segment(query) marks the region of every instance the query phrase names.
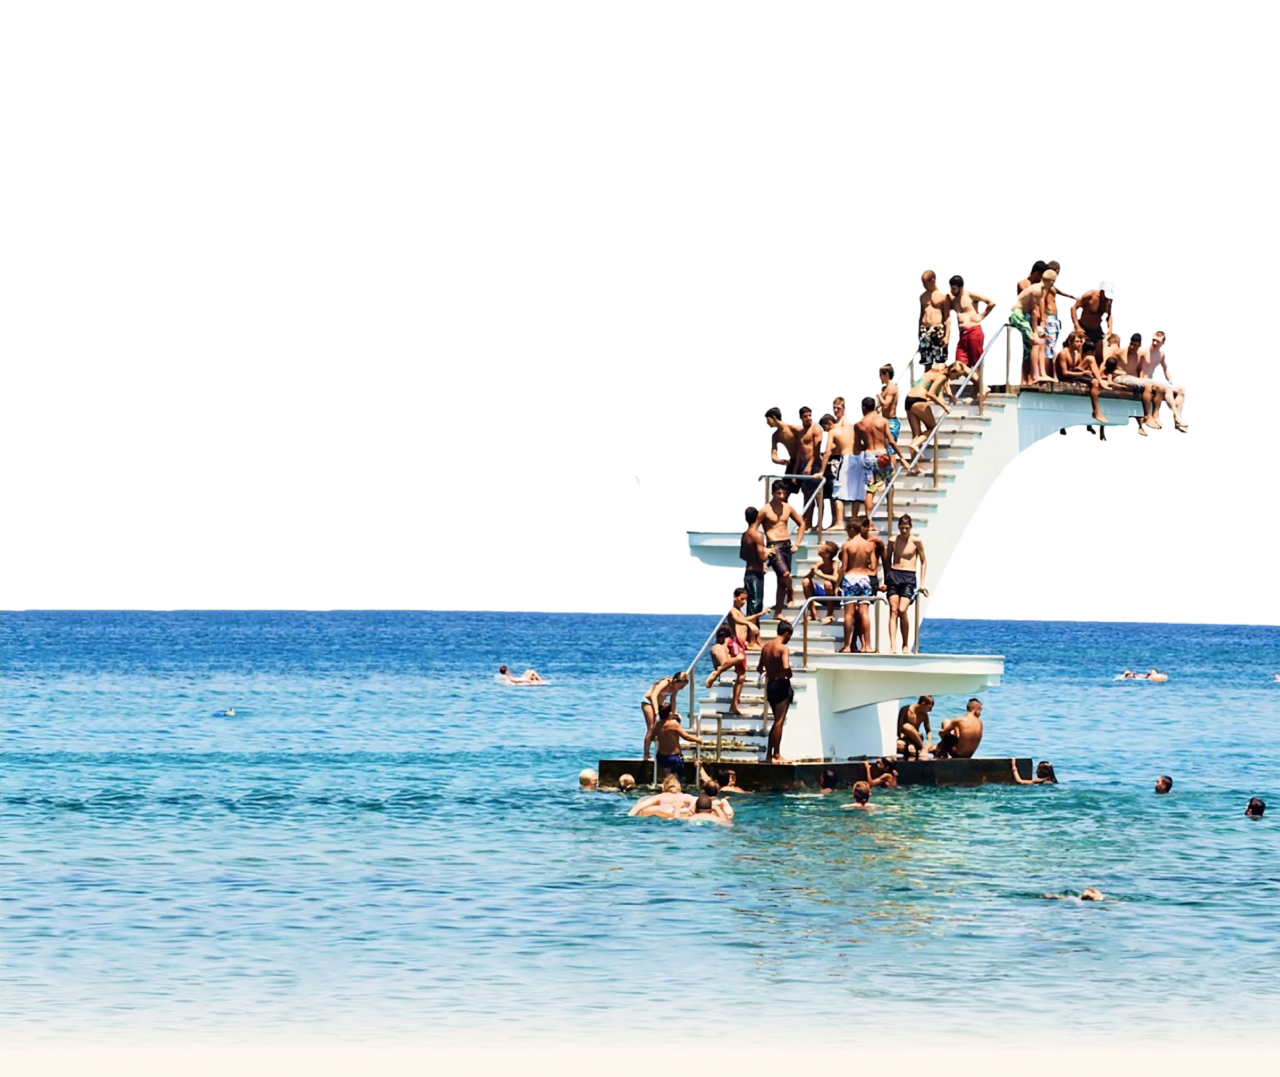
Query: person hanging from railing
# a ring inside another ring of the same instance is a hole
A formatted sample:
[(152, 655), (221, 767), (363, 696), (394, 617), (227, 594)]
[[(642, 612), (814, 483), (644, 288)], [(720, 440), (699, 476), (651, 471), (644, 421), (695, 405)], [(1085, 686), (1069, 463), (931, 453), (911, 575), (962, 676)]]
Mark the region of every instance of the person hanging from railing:
[[(775, 480), (771, 486), (772, 500), (760, 510), (759, 517), (769, 551), (768, 565), (774, 571), (777, 581), (777, 593), (775, 599), (775, 616), (781, 616), (783, 609), (794, 599), (791, 571), (792, 557), (795, 549), (799, 548), (806, 530), (805, 519), (786, 501), (790, 491), (785, 480)], [(789, 520), (795, 520), (798, 528), (793, 545), (788, 525)]]
[[(818, 546), (819, 561), (812, 565), (802, 580), (802, 587), (806, 598), (834, 597), (838, 594), (841, 580), (841, 571), (837, 560), (839, 548), (835, 542), (825, 541)], [(828, 603), (824, 605), (828, 614), (821, 621), (823, 625), (834, 623), (835, 603)], [(811, 620), (819, 619), (812, 605), (806, 615)]]
[(922, 364), (926, 369), (935, 364), (946, 364), (948, 355), (951, 302), (950, 296), (938, 288), (936, 274), (931, 270), (926, 270), (921, 277), (923, 291), (919, 298), (920, 310), (918, 325), (919, 352)]
[(1045, 268), (1039, 282), (1031, 285), (1020, 293), (1009, 315), (1009, 323), (1022, 335), (1024, 343), (1022, 384), (1027, 385), (1056, 380), (1046, 371), (1043, 334), (1047, 292), (1052, 290), (1057, 274), (1051, 269)]
[(927, 564), (923, 542), (912, 534), (912, 518), (904, 512), (898, 519), (898, 530), (891, 543), (886, 559), (885, 586), (889, 607), (889, 653), (898, 654), (897, 641), (900, 634), (902, 654), (910, 651), (908, 610), (918, 594), (928, 597), (928, 589), (924, 586)]
[[(963, 364), (967, 373), (974, 368), (982, 356), (985, 342), (984, 332), (981, 324), (996, 306), (992, 300), (975, 292), (965, 290), (963, 277), (957, 274), (951, 277), (949, 283), (952, 309), (955, 313), (958, 331), (958, 338), (955, 355), (956, 362)], [(982, 305), (986, 308), (979, 312), (978, 305)]]
[(871, 516), (877, 481), (881, 483), (892, 473), (892, 464), (887, 452), (890, 448), (901, 458), (906, 460), (889, 426), (889, 422), (877, 409), (877, 400), (871, 396), (861, 400), (862, 417), (855, 425), (854, 453), (856, 462), (860, 464), (862, 471), (857, 486), (861, 491), (866, 516)]
[[(870, 537), (871, 522), (869, 517), (848, 521), (849, 538), (840, 549), (840, 564), (842, 575), (841, 594), (848, 598), (874, 598), (879, 592), (878, 567), (883, 547)], [(843, 646), (840, 653), (853, 653), (858, 642), (857, 651), (871, 651), (871, 601), (859, 602), (845, 602)]]
[(911, 452), (903, 455), (903, 464), (912, 464), (909, 474), (917, 474), (920, 469), (911, 461), (938, 422), (930, 405), (937, 404), (946, 414), (951, 411), (945, 399), (955, 400), (950, 388), (950, 378), (965, 376), (962, 364), (953, 364), (949, 369), (935, 368), (926, 370), (918, 381), (910, 388), (904, 401), (904, 405), (912, 433)]

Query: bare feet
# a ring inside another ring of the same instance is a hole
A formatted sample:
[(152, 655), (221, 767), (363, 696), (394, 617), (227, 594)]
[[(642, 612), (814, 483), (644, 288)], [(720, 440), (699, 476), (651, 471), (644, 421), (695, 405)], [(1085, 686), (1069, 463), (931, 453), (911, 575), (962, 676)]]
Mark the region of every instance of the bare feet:
[(846, 647), (841, 649), (836, 653), (854, 653), (850, 647)]
[(1105, 417), (1101, 415), (1097, 412), (1094, 412), (1093, 417), (1095, 421), (1101, 425), (1105, 425), (1106, 421)]
[(823, 625), (829, 625), (834, 623), (834, 616), (828, 616), (824, 618), (819, 622)]
[(1146, 420), (1147, 425), (1154, 429), (1162, 429), (1162, 425), (1154, 416)]
[(791, 761), (779, 755), (769, 760), (770, 764), (785, 765), (791, 765)]
[(1175, 429), (1179, 432), (1188, 432), (1188, 426), (1186, 423), (1180, 422), (1175, 421)]
[(727, 713), (731, 715), (746, 717), (745, 713), (731, 705)]
[(1140, 435), (1145, 437), (1148, 436), (1145, 427), (1142, 422), (1139, 422), (1138, 427)]

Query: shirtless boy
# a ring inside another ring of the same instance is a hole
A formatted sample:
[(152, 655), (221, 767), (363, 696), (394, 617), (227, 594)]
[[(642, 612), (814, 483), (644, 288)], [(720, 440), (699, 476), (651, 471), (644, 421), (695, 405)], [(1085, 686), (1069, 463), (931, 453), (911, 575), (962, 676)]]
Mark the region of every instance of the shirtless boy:
[[(835, 416), (825, 413), (819, 421), (819, 425), (827, 439), (824, 443), (824, 450), (818, 462), (818, 471), (823, 477), (823, 501), (831, 506), (831, 516), (832, 522), (829, 526), (834, 527), (836, 518), (836, 501), (834, 493), (834, 484), (831, 466), (826, 455), (825, 446), (830, 444), (830, 433), (836, 423)], [(822, 518), (820, 503), (818, 521), (820, 527)]]
[(981, 701), (972, 697), (968, 702), (966, 713), (960, 717), (944, 721), (939, 732), (939, 741), (932, 754), (934, 758), (971, 758), (977, 750), (983, 734), (982, 711)]
[(745, 644), (726, 626), (722, 626), (717, 632), (717, 639), (711, 650), (711, 657), (715, 668), (706, 681), (706, 686), (709, 690), (725, 672), (734, 672), (736, 676), (728, 713), (741, 716), (739, 703), (747, 672), (746, 649)]
[(791, 683), (792, 669), (788, 646), (792, 631), (792, 625), (786, 620), (779, 620), (776, 637), (768, 641), (761, 650), (758, 670), (764, 672), (766, 680), (766, 697), (773, 715), (773, 720), (768, 737), (767, 762), (785, 764), (791, 762), (780, 756), (780, 747), (785, 719), (794, 694)]
[[(930, 695), (921, 695), (916, 704), (904, 706), (899, 710), (897, 730), (897, 753), (904, 758), (917, 758), (930, 749), (931, 733), (929, 715), (934, 705), (934, 698)], [(919, 731), (922, 724), (924, 728), (923, 739)]]
[(896, 440), (899, 434), (901, 423), (896, 414), (899, 397), (899, 388), (893, 380), (895, 374), (894, 367), (890, 364), (886, 364), (878, 370), (882, 387), (876, 398), (879, 412), (888, 422), (890, 431)]
[[(842, 575), (841, 594), (848, 598), (872, 598), (878, 591), (877, 570), (878, 544), (870, 538), (870, 521), (865, 517), (860, 520), (851, 519), (848, 523), (849, 540), (840, 549), (840, 566)], [(853, 653), (855, 638), (860, 642), (859, 651), (870, 650), (871, 602), (846, 602), (845, 606), (843, 646), (840, 653)]]
[(946, 362), (949, 340), (951, 304), (950, 296), (938, 289), (936, 274), (931, 270), (926, 270), (921, 277), (923, 289), (920, 299), (920, 311), (918, 323), (919, 352), (923, 367), (927, 369), (934, 364)]
[(905, 464), (911, 458), (903, 455), (885, 417), (877, 409), (876, 398), (867, 397), (862, 400), (862, 417), (854, 427), (854, 445), (855, 467), (860, 464), (862, 472), (858, 485), (862, 493), (866, 516), (870, 517), (875, 497), (870, 485), (879, 473), (877, 462), (879, 457), (887, 454), (887, 450), (892, 449)]
[(1164, 385), (1142, 377), (1141, 372), (1143, 358), (1140, 334), (1135, 333), (1131, 337), (1128, 348), (1119, 356), (1119, 365), (1113, 382), (1140, 395), (1143, 407), (1143, 417), (1138, 420), (1140, 433), (1146, 434), (1143, 425), (1156, 429), (1162, 428), (1156, 416), (1164, 400)]
[[(791, 565), (794, 552), (801, 545), (806, 529), (805, 521), (787, 501), (788, 489), (784, 480), (775, 480), (771, 487), (772, 499), (759, 513), (759, 522), (764, 531), (767, 545), (771, 551), (767, 562), (774, 572), (777, 579), (777, 592), (775, 598), (775, 616), (780, 616), (785, 605), (793, 601), (793, 587), (791, 573)], [(797, 532), (793, 545), (788, 526), (789, 520), (796, 520)]]
[(1174, 416), (1175, 429), (1181, 432), (1187, 432), (1188, 426), (1181, 418), (1186, 392), (1183, 386), (1173, 385), (1164, 354), (1165, 335), (1163, 331), (1157, 331), (1152, 338), (1150, 348), (1140, 354), (1140, 377), (1157, 385), (1161, 384), (1153, 380), (1153, 376), (1158, 369), (1162, 372), (1167, 384), (1162, 387), (1164, 400), (1169, 406)]
[[(783, 422), (780, 408), (772, 407), (765, 414), (767, 425), (773, 429), (771, 444), (771, 459), (774, 464), (783, 467), (786, 473), (798, 473), (798, 466), (800, 462), (800, 450), (801, 428)], [(787, 455), (785, 459), (779, 456), (779, 446), (786, 450)], [(794, 492), (796, 488), (788, 481), (788, 492)]]
[(662, 678), (655, 682), (644, 696), (641, 705), (646, 727), (643, 758), (647, 761), (650, 757), (650, 749), (658, 719), (664, 705), (669, 708), (673, 706), (675, 696), (690, 683), (686, 671), (679, 671), (670, 676)]
[[(809, 598), (838, 595), (841, 576), (839, 565), (836, 560), (839, 550), (835, 542), (825, 541), (818, 548), (819, 560), (806, 574), (802, 581), (805, 597)], [(831, 624), (834, 619), (834, 603), (826, 603), (827, 616), (822, 620), (822, 624)], [(811, 620), (818, 619), (812, 603), (806, 616)]]
[(823, 428), (813, 421), (812, 408), (802, 407), (799, 413), (801, 421), (798, 460), (790, 466), (796, 473), (820, 476), (816, 481), (807, 481), (800, 484), (799, 489), (806, 504), (804, 515), (806, 526), (813, 528), (813, 503), (821, 511), (822, 505), (821, 498), (810, 499), (822, 473), (822, 456)]
[(1024, 343), (1023, 385), (1055, 380), (1046, 373), (1044, 354), (1043, 329), (1046, 289), (1052, 287), (1057, 275), (1054, 271), (1046, 268), (1042, 274), (1040, 282), (1031, 285), (1020, 293), (1010, 313), (1009, 324), (1022, 335)]
[[(1061, 324), (1056, 298), (1060, 296), (1074, 300), (1076, 297), (1057, 288), (1056, 281), (1045, 291), (1045, 303), (1043, 335), (1046, 365), (1053, 356), (1058, 336), (1061, 330)], [(1057, 276), (1062, 271), (1058, 261), (1050, 261), (1045, 269), (1052, 270)]]
[(1093, 353), (1096, 360), (1101, 364), (1106, 359), (1104, 347), (1105, 334), (1102, 325), (1102, 318), (1106, 318), (1108, 322), (1107, 333), (1114, 330), (1112, 310), (1113, 299), (1110, 293), (1113, 289), (1113, 285), (1103, 282), (1098, 289), (1086, 292), (1076, 300), (1071, 312), (1074, 328), (1083, 330), (1085, 334), (1085, 351)]
[(744, 586), (748, 595), (746, 610), (747, 614), (759, 614), (764, 609), (764, 569), (767, 552), (765, 540), (759, 525), (759, 512), (753, 505), (745, 508), (745, 519), (748, 526), (740, 538), (740, 559), (745, 563), (744, 578)]
[(858, 465), (853, 455), (854, 429), (845, 419), (845, 402), (843, 397), (836, 397), (833, 403), (833, 411), (836, 421), (828, 433), (827, 441), (822, 460), (821, 470), (830, 476), (833, 484), (833, 528), (843, 527), (845, 501), (851, 501), (852, 477)]
[(758, 621), (763, 614), (763, 610), (752, 614), (744, 613), (749, 595), (745, 588), (736, 588), (733, 593), (733, 603), (725, 618), (725, 623), (732, 633), (741, 643), (745, 650), (760, 650)]
[(660, 714), (660, 719), (655, 733), (656, 761), (659, 766), (664, 768), (672, 775), (679, 778), (683, 775), (684, 760), (680, 750), (681, 741), (697, 744), (703, 744), (702, 738), (685, 731), (680, 724), (680, 717), (668, 703)]
[[(987, 297), (965, 290), (963, 277), (956, 275), (949, 280), (952, 309), (955, 313), (959, 334), (955, 357), (956, 361), (962, 363), (971, 371), (983, 354), (985, 340), (981, 324), (994, 308), (995, 304)], [(979, 313), (978, 305), (986, 307)]]
[(923, 542), (912, 534), (912, 518), (904, 513), (899, 517), (897, 534), (892, 541), (888, 554), (889, 567), (885, 574), (885, 585), (889, 607), (889, 642), (891, 655), (898, 653), (896, 632), (900, 633), (902, 654), (909, 651), (909, 629), (908, 611), (917, 594), (928, 597), (929, 591), (924, 585), (927, 563)]
[(1089, 387), (1093, 411), (1093, 419), (1104, 426), (1107, 421), (1100, 411), (1099, 397), (1103, 382), (1103, 377), (1095, 359), (1091, 356), (1086, 358), (1083, 354), (1084, 333), (1080, 330), (1074, 330), (1068, 337), (1063, 348), (1054, 360), (1055, 372), (1061, 382), (1085, 384)]

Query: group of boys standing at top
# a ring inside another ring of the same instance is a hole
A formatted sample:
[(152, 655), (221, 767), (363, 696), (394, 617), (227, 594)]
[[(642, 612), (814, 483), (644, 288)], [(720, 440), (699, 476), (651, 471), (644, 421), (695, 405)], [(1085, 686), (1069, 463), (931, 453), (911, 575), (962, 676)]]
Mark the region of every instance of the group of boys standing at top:
[[(1007, 322), (1023, 339), (1022, 386), (1067, 382), (1088, 386), (1096, 422), (1106, 423), (1099, 407), (1100, 389), (1126, 389), (1142, 399), (1143, 415), (1138, 421), (1139, 434), (1146, 436), (1147, 428), (1160, 429), (1159, 412), (1166, 403), (1173, 414), (1175, 429), (1185, 433), (1188, 428), (1182, 417), (1186, 388), (1172, 383), (1164, 353), (1165, 333), (1157, 330), (1146, 348), (1139, 333), (1132, 334), (1128, 346), (1123, 346), (1114, 321), (1115, 286), (1106, 282), (1078, 297), (1058, 289), (1059, 262), (1036, 261), (1027, 277), (1017, 283), (1017, 297)], [(953, 312), (959, 331), (954, 360), (966, 371), (971, 370), (983, 353), (985, 341), (981, 323), (996, 306), (991, 299), (966, 290), (962, 276), (950, 277), (948, 293), (939, 290), (935, 273), (928, 269), (922, 276), (918, 337), (921, 360), (926, 369), (946, 363)], [(1057, 300), (1059, 296), (1075, 301), (1070, 311), (1073, 327), (1059, 350), (1057, 345), (1062, 326)], [(1158, 370), (1166, 380), (1152, 378)]]

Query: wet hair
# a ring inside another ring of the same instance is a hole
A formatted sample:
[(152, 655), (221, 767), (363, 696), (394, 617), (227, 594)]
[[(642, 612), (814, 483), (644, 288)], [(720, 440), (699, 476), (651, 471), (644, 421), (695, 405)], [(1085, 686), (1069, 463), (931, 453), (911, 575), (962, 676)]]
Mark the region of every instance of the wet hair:
[(778, 636), (790, 636), (793, 631), (793, 627), (791, 623), (785, 619), (778, 619), (776, 631)]
[(826, 768), (822, 773), (820, 777), (820, 788), (836, 789), (838, 782), (838, 776), (836, 772), (833, 768)]
[(595, 787), (598, 783), (598, 773), (593, 769), (588, 768), (581, 771), (579, 777), (580, 787), (584, 789)]
[(499, 673), (506, 674), (508, 671), (508, 667), (505, 665), (501, 665), (499, 668)]
[(618, 780), (618, 785), (620, 790), (625, 791), (633, 790), (636, 786), (636, 780), (631, 774), (625, 773), (620, 776)]
[(777, 480), (772, 484), (771, 491), (775, 494), (781, 491), (785, 494), (788, 489), (786, 482), (782, 480)]
[(668, 774), (661, 783), (661, 788), (663, 792), (672, 793), (678, 793), (682, 791), (682, 787), (679, 779), (674, 775)]
[(1130, 338), (1130, 343), (1142, 344), (1142, 337), (1140, 333), (1134, 333)]
[(1033, 265), (1030, 273), (1033, 275), (1037, 273), (1042, 273), (1049, 267), (1048, 263), (1038, 259)]
[(1161, 775), (1157, 780), (1158, 791), (1166, 793), (1171, 790), (1173, 783), (1171, 776), (1165, 775)]
[(664, 720), (672, 715), (673, 709), (673, 703), (669, 700), (659, 703), (658, 712), (658, 718)]
[(863, 398), (861, 405), (863, 413), (866, 414), (876, 409), (876, 402), (875, 398), (869, 396)]
[(828, 413), (823, 415), (819, 421), (819, 425), (825, 428), (836, 423), (836, 420), (834, 416)]
[(749, 596), (749, 593), (745, 587), (738, 587), (734, 589), (733, 594), (734, 600), (740, 596)]
[(981, 700), (976, 697), (972, 697), (968, 700), (967, 707), (968, 710), (972, 710), (975, 704), (981, 706)]
[(695, 814), (706, 813), (712, 812), (714, 804), (713, 798), (706, 794), (702, 794), (697, 798), (695, 806)]
[(864, 781), (857, 781), (852, 788), (853, 798), (856, 803), (863, 804), (867, 803), (870, 798), (870, 787), (868, 783)]
[(812, 409), (806, 406), (799, 409), (799, 414), (802, 419), (806, 413), (812, 415)]
[(745, 519), (748, 525), (753, 524), (756, 520), (759, 514), (758, 509), (753, 506), (748, 506), (744, 512)]
[(910, 515), (906, 513), (902, 513), (898, 519), (900, 525), (905, 520), (908, 524), (912, 523), (912, 519)]
[(782, 420), (782, 415), (781, 410), (777, 407), (772, 407), (766, 411), (765, 416), (766, 419), (772, 419), (781, 422)]
[(721, 787), (719, 783), (713, 779), (709, 779), (702, 784), (703, 793), (710, 797), (715, 797), (720, 791)]
[(879, 373), (882, 375), (886, 375), (890, 378), (893, 378), (895, 373), (894, 368), (891, 364), (885, 364), (880, 368)]
[(1036, 777), (1046, 780), (1054, 784), (1058, 784), (1052, 763), (1047, 760), (1042, 760), (1037, 766), (1035, 771)]
[(946, 370), (947, 376), (951, 378), (957, 378), (968, 373), (968, 369), (964, 364), (957, 362), (953, 362)]
[(963, 277), (957, 274), (952, 276), (949, 281), (949, 285), (963, 288), (964, 284)]
[(1247, 817), (1261, 818), (1266, 810), (1266, 803), (1260, 798), (1253, 796), (1248, 803), (1245, 813)]

